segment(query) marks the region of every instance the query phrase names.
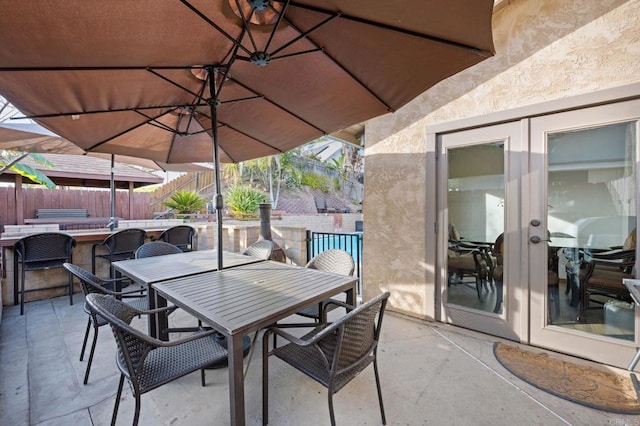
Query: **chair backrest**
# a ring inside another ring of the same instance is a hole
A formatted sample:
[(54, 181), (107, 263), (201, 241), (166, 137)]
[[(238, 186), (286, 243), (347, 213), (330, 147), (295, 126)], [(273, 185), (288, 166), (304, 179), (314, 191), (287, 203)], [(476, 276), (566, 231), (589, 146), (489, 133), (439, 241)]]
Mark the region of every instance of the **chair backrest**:
[(103, 243), (108, 249), (110, 254), (130, 253), (134, 253), (140, 246), (144, 244), (146, 236), (146, 230), (134, 228), (129, 228), (113, 233), (106, 238)]
[(68, 234), (53, 232), (48, 232), (44, 233), (34, 234), (25, 237), (17, 241), (13, 247), (20, 261), (25, 263), (32, 262), (48, 261), (70, 259), (72, 254), (72, 250), (76, 245), (76, 240)]
[(270, 259), (274, 249), (274, 245), (272, 241), (268, 240), (258, 240), (245, 249), (242, 254), (251, 256), (266, 260)]
[(338, 249), (331, 249), (320, 253), (310, 260), (305, 267), (334, 273), (347, 276), (351, 276), (355, 269), (355, 263), (353, 257), (346, 251)]
[(92, 293), (105, 294), (117, 294), (113, 290), (113, 283), (108, 283), (86, 270), (76, 265), (69, 263), (64, 263), (63, 266), (79, 280), (84, 294), (86, 296)]
[(182, 250), (178, 247), (172, 244), (162, 241), (152, 241), (144, 244), (137, 249), (135, 253), (135, 258), (144, 258), (149, 257), (166, 255), (173, 254), (182, 253)]
[(183, 251), (186, 251), (194, 249), (193, 242), (196, 231), (194, 228), (188, 225), (179, 225), (169, 228), (162, 232), (158, 239), (167, 243), (173, 244), (178, 247)]
[(158, 345), (153, 339), (130, 325), (132, 319), (143, 312), (109, 295), (99, 294), (94, 293), (87, 296), (86, 300), (91, 310), (107, 321), (110, 325), (116, 340), (118, 348), (117, 352), (117, 361), (121, 368), (126, 367), (130, 379), (133, 385), (137, 388), (136, 393), (140, 390), (138, 379), (136, 372), (140, 371), (146, 357), (152, 349), (156, 348)]
[(327, 356), (332, 365), (331, 369), (335, 375), (341, 370), (363, 361), (369, 354), (376, 350), (385, 309), (390, 293), (385, 292), (353, 310), (323, 330), (320, 334), (327, 335), (318, 341), (318, 346)]

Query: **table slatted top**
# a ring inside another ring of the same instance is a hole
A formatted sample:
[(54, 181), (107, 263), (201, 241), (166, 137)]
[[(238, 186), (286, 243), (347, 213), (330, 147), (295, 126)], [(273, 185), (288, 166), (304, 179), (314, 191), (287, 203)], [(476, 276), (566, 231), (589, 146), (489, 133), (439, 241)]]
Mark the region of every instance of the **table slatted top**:
[[(151, 285), (158, 282), (180, 277), (214, 271), (218, 270), (217, 250), (200, 250), (189, 252), (137, 259), (133, 259), (116, 262), (112, 264), (115, 269), (136, 282), (143, 285)], [(262, 261), (258, 258), (230, 252), (223, 252), (223, 264), (224, 268)]]
[(264, 327), (295, 313), (302, 308), (322, 301), (341, 292), (355, 288), (356, 278), (270, 261), (265, 261), (207, 273), (185, 277), (158, 283), (154, 286), (157, 293), (218, 330), (228, 335), (251, 332)]

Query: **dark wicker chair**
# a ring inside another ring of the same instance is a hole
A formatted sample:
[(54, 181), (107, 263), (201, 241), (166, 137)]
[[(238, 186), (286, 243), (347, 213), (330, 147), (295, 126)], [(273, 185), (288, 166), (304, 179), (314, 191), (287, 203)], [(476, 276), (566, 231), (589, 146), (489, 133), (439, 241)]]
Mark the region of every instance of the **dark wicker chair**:
[[(138, 248), (135, 254), (135, 258), (146, 258), (150, 257), (168, 255), (182, 253), (182, 250), (178, 247), (172, 244), (161, 241), (153, 241), (144, 244)], [(165, 329), (167, 333), (193, 332), (199, 330), (202, 325), (200, 320), (198, 320), (198, 327), (189, 327), (171, 328)], [(175, 311), (178, 307), (172, 306), (167, 312), (168, 315)]]
[[(348, 313), (332, 324), (322, 324), (300, 339), (280, 329), (276, 326), (268, 328), (263, 338), (263, 424), (268, 424), (268, 356), (274, 355), (328, 388), (328, 399), (331, 424), (336, 425), (333, 407), (333, 396), (369, 365), (373, 364), (381, 415), (383, 425), (386, 421), (377, 364), (377, 349), (384, 312), (389, 294), (386, 292), (355, 309), (348, 305), (335, 301), (328, 302), (345, 307)], [(284, 346), (276, 348), (269, 354), (269, 337), (272, 333), (291, 342)]]
[(166, 255), (182, 253), (183, 251), (177, 246), (166, 242), (160, 241), (152, 241), (142, 245), (136, 250), (134, 254), (135, 258), (143, 258)]
[(129, 381), (135, 399), (134, 426), (139, 422), (141, 395), (197, 370), (201, 370), (204, 376), (203, 368), (227, 358), (228, 352), (212, 337), (214, 330), (200, 332), (185, 338), (170, 342), (157, 340), (132, 327), (130, 323), (133, 318), (140, 315), (144, 316), (153, 315), (165, 309), (163, 308), (147, 311), (139, 310), (111, 296), (93, 293), (87, 296), (87, 302), (90, 308), (110, 324), (118, 346), (116, 361), (121, 374), (113, 412), (111, 424), (115, 424), (125, 378)]
[[(353, 257), (346, 251), (338, 249), (331, 249), (320, 253), (310, 260), (304, 267), (315, 269), (347, 276), (352, 276), (355, 269), (355, 263)], [(323, 306), (328, 300), (323, 303), (301, 310), (296, 314), (313, 319), (318, 323), (322, 321)], [(336, 305), (328, 305), (332, 307)]]
[(245, 249), (242, 254), (251, 256), (259, 258), (265, 260), (269, 260), (272, 254), (274, 249), (274, 245), (272, 241), (268, 240), (258, 240)]
[[(24, 314), (25, 293), (30, 292), (56, 288), (68, 288), (70, 304), (73, 305), (73, 278), (69, 273), (68, 283), (38, 288), (26, 289), (25, 276), (27, 271), (43, 270), (55, 268), (62, 268), (65, 262), (72, 262), (72, 253), (77, 241), (67, 233), (47, 232), (27, 236), (17, 241), (14, 246), (14, 303), (17, 304), (20, 298), (20, 315)], [(18, 272), (20, 268), (20, 285), (18, 285)]]
[[(103, 241), (92, 246), (92, 273), (96, 274), (96, 259), (101, 258), (107, 260), (110, 264), (113, 262), (135, 258), (135, 251), (145, 243), (146, 233), (143, 229), (131, 228), (115, 232), (108, 236)], [(110, 265), (110, 278), (114, 278), (116, 274), (113, 268)]]
[(180, 248), (184, 252), (195, 250), (195, 241), (197, 237), (196, 229), (188, 225), (178, 225), (167, 229), (161, 233), (157, 240), (172, 244)]
[(74, 276), (79, 280), (85, 297), (84, 311), (88, 314), (88, 319), (80, 356), (80, 361), (83, 361), (90, 329), (93, 327), (93, 339), (88, 360), (83, 383), (87, 384), (91, 368), (96, 346), (99, 328), (108, 323), (101, 317), (92, 312), (86, 302), (86, 296), (93, 293), (102, 294), (107, 294), (124, 300), (129, 304), (137, 309), (143, 310), (148, 308), (148, 299), (146, 294), (140, 294), (140, 290), (120, 291), (118, 279), (101, 279), (90, 272), (76, 265), (68, 263), (64, 263), (64, 267)]
[(591, 300), (591, 295), (600, 295), (617, 299), (631, 301), (629, 291), (622, 281), (625, 279), (631, 279), (635, 278), (633, 271), (635, 264), (635, 249), (631, 250), (618, 249), (605, 252), (591, 253), (585, 251), (580, 273), (580, 307), (578, 317), (578, 321), (583, 322), (587, 320), (587, 313)]

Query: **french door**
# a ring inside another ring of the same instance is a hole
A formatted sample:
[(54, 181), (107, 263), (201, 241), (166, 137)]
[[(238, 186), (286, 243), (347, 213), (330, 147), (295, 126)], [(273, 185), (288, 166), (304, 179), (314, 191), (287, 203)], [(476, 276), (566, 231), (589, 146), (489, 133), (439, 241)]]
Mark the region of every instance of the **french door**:
[(521, 176), (525, 167), (521, 123), (516, 122), (437, 136), (438, 162), (438, 207), (440, 276), (440, 296), (439, 317), (441, 321), (515, 340), (527, 341), (527, 293), (526, 265), (522, 265), (520, 234), (520, 212)]
[[(627, 367), (639, 342), (636, 307), (625, 290), (614, 287), (624, 277), (635, 276), (635, 235), (638, 205), (638, 125), (640, 118), (640, 101), (636, 100), (531, 118), (530, 163), (528, 207), (530, 218), (528, 228), (528, 258), (530, 274), (530, 343), (620, 367)], [(603, 277), (608, 277), (611, 286), (603, 289), (593, 286)], [(597, 263), (604, 256), (610, 256), (611, 263)]]
[(639, 184), (638, 180), (640, 119), (640, 99), (523, 119), (509, 123), (438, 135), (436, 139), (438, 158), (438, 250), (439, 320), (452, 324), (624, 368), (628, 365), (640, 343), (639, 321), (636, 307), (622, 283), (623, 278), (637, 278), (636, 234)]

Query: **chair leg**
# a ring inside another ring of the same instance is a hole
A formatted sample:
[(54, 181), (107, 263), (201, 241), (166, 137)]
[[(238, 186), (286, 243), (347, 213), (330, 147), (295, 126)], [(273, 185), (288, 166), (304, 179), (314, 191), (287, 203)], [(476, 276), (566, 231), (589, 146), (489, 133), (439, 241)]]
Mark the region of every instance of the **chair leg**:
[(379, 402), (382, 421), (382, 425), (386, 425), (386, 419), (382, 395), (380, 382), (378, 369), (377, 362), (377, 357), (376, 357), (373, 362), (375, 378), (376, 382), (378, 396)]
[(204, 387), (206, 386), (205, 381), (205, 368), (201, 369), (201, 386)]
[(83, 342), (79, 360), (83, 362), (84, 353), (85, 351), (89, 333), (91, 326), (91, 319), (88, 319), (86, 328)]
[(122, 393), (124, 382), (125, 377), (122, 373), (119, 381), (118, 390), (116, 396), (114, 408), (112, 416), (111, 425), (111, 426), (115, 426), (116, 422), (117, 414)]
[(88, 381), (89, 376), (93, 358), (97, 341), (98, 333), (99, 328), (98, 327), (94, 325), (94, 329), (93, 338), (92, 344), (90, 352), (86, 369), (85, 373), (84, 382), (82, 382), (86, 385)]
[(135, 400), (135, 408), (134, 417), (132, 425), (137, 426), (139, 421), (140, 411), (140, 396), (136, 391)]
[(70, 305), (73, 305), (73, 276), (69, 271), (69, 293)]
[(331, 426), (335, 426), (336, 425), (335, 420), (334, 409), (333, 404), (333, 400), (332, 395), (333, 397), (332, 389), (329, 389), (328, 396), (328, 402), (330, 417)]
[(25, 276), (24, 263), (23, 266), (21, 273), (21, 281), (20, 302), (20, 315), (24, 315), (24, 309), (25, 289)]

